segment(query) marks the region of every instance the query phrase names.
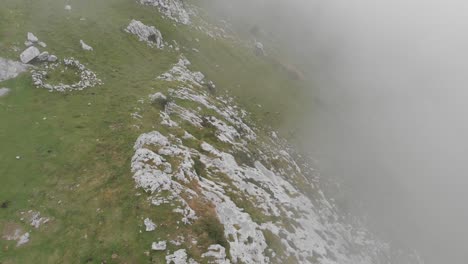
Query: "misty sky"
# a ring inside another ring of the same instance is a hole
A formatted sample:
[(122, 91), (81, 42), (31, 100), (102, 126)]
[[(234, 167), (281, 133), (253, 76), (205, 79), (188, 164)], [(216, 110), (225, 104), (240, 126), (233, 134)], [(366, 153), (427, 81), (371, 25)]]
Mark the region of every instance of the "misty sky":
[(372, 225), (379, 231), (398, 242), (418, 250), (423, 254), (427, 263), (467, 263), (468, 257), (468, 129), (468, 2), (451, 0), (307, 0), (276, 1), (257, 0), (253, 1), (222, 1), (218, 8), (233, 21), (243, 26), (256, 23), (281, 42), (308, 68), (315, 89), (311, 90), (311, 99), (322, 101), (302, 124), (295, 124), (302, 133), (301, 140), (316, 157), (323, 174), (341, 178), (350, 191), (348, 199), (353, 200), (356, 208), (363, 203)]

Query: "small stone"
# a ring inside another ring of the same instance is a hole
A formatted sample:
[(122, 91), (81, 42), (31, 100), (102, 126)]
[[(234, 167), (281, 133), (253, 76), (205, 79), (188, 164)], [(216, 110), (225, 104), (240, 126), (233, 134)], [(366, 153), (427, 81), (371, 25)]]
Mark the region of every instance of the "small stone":
[(158, 242), (153, 242), (151, 247), (153, 251), (154, 250), (157, 251), (161, 251), (166, 250), (167, 244), (166, 246), (166, 241), (160, 241)]
[(27, 39), (24, 43), (25, 46), (28, 47), (35, 45), (34, 44), (34, 43), (28, 40)]
[(153, 221), (148, 218), (147, 217), (144, 221), (145, 227), (146, 227), (146, 231), (154, 231), (156, 229), (156, 225)]
[(27, 40), (33, 43), (38, 42), (38, 39), (33, 33), (29, 32), (27, 34)]
[(92, 51), (93, 49), (93, 48), (85, 43), (84, 42), (83, 40), (80, 40), (80, 43), (83, 50), (88, 51)]
[(18, 247), (29, 242), (29, 240), (30, 234), (28, 233), (24, 233), (26, 234), (21, 235), (18, 240), (17, 243), (17, 247)]
[(53, 55), (51, 55), (48, 57), (48, 61), (50, 62), (54, 62), (58, 60), (57, 56)]
[(45, 51), (40, 54), (39, 55), (37, 58), (41, 61), (47, 61), (49, 57), (49, 53), (46, 51)]
[(40, 55), (40, 51), (35, 47), (32, 46), (28, 48), (21, 53), (20, 58), (23, 63), (28, 63), (30, 62), (38, 56)]
[(16, 156), (17, 161), (18, 160), (21, 159), (21, 156)]
[(47, 47), (46, 43), (42, 42), (38, 42), (38, 45), (44, 48)]
[(71, 5), (66, 5), (64, 9), (68, 11), (71, 11), (72, 9)]

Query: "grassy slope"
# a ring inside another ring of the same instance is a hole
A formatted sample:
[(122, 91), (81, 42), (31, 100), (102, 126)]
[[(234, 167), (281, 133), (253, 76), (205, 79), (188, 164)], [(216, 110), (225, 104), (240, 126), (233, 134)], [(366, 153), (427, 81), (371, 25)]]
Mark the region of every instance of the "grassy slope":
[[(140, 233), (144, 217), (161, 217), (170, 225), (172, 216), (164, 207), (150, 208), (144, 196), (137, 196), (129, 168), (133, 142), (143, 131), (149, 131), (154, 124), (150, 120), (139, 130), (135, 129), (130, 114), (138, 105), (137, 101), (153, 91), (167, 88), (152, 79), (175, 63), (178, 53), (151, 49), (122, 30), (132, 17), (160, 28), (166, 40), (176, 39), (181, 45), (198, 48), (200, 53), (186, 53), (196, 69), (201, 70), (221, 87), (237, 97), (240, 104), (253, 113), (253, 119), (260, 124), (278, 126), (289, 116), (296, 116), (298, 109), (289, 108), (300, 96), (300, 87), (296, 85), (270, 61), (253, 57), (251, 51), (225, 41), (214, 41), (201, 33), (192, 31), (183, 26), (175, 27), (172, 22), (161, 18), (154, 9), (140, 6), (131, 0), (72, 1), (73, 12), (65, 12), (63, 1), (43, 0), (2, 0), (0, 13), (0, 56), (16, 59), (19, 55), (10, 48), (13, 44), (23, 49), (26, 32), (31, 31), (48, 44), (47, 50), (61, 58), (73, 56), (97, 73), (105, 85), (79, 92), (63, 93), (51, 93), (33, 87), (28, 73), (0, 85), (14, 89), (10, 95), (0, 100), (0, 202), (10, 201), (9, 208), (0, 208), (0, 233), (6, 223), (19, 221), (19, 212), (33, 209), (53, 218), (52, 222), (36, 230), (24, 224), (25, 230), (31, 230), (31, 242), (17, 249), (14, 242), (0, 241), (0, 263), (100, 263), (105, 260), (109, 263), (160, 263), (165, 253), (143, 254), (158, 237), (164, 237), (166, 231), (162, 228), (153, 233)], [(79, 46), (79, 39), (94, 47), (94, 52), (83, 52)], [(119, 256), (114, 259), (110, 258), (113, 253)], [(193, 38), (200, 38), (197, 44)], [(22, 156), (18, 161), (14, 156)]]

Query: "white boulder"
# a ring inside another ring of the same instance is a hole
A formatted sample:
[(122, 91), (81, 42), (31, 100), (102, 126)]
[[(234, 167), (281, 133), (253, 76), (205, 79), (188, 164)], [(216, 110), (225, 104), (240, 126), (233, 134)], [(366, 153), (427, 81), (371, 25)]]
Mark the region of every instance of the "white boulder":
[(138, 40), (146, 42), (149, 46), (155, 46), (160, 49), (164, 48), (163, 38), (161, 32), (153, 26), (148, 26), (139, 21), (135, 20), (132, 20), (125, 30), (127, 32), (135, 35), (140, 39)]
[(20, 58), (23, 63), (28, 63), (32, 61), (34, 59), (40, 55), (40, 52), (36, 47), (32, 46), (30, 47), (29, 47), (20, 54)]

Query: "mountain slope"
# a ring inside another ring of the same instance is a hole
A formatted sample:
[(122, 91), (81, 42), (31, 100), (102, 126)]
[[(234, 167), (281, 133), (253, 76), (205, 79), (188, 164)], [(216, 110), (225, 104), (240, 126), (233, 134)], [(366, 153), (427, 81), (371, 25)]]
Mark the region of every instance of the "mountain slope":
[[(18, 61), (28, 32), (33, 32), (46, 46), (34, 44), (41, 52), (46, 51), (59, 57), (57, 62), (32, 60), (33, 68), (17, 77), (0, 82), (0, 86), (10, 88), (11, 92), (0, 99), (0, 161), (0, 203), (0, 229), (2, 233), (0, 263), (187, 263), (379, 263), (383, 263), (389, 253), (388, 245), (375, 239), (364, 229), (346, 224), (320, 190), (312, 169), (296, 160), (301, 159), (271, 127), (279, 128), (286, 119), (299, 118), (299, 106), (306, 103), (300, 95), (302, 84), (272, 58), (255, 56), (250, 45), (230, 32), (225, 24), (212, 25), (204, 19), (203, 10), (179, 1), (120, 0), (59, 2), (50, 0), (30, 1), (5, 0), (0, 11), (0, 57)], [(141, 21), (135, 31), (127, 29), (132, 20)], [(88, 82), (93, 73), (100, 82)], [(81, 40), (93, 50), (83, 50)]]

